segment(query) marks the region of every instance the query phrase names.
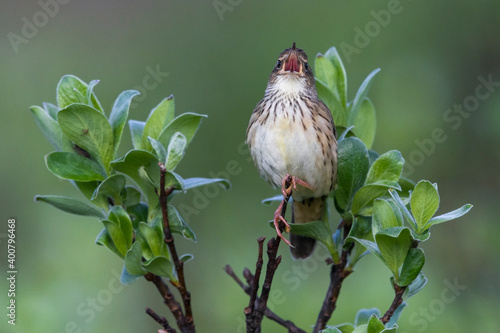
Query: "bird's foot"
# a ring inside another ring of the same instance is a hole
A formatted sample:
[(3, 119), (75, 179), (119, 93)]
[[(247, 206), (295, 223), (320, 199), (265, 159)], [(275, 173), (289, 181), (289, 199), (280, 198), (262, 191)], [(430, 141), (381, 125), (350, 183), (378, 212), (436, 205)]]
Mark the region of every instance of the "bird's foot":
[(293, 191), (293, 190), (297, 190), (297, 185), (300, 185), (314, 191), (314, 189), (311, 185), (304, 181), (294, 176), (288, 174), (283, 178), (282, 183), (282, 193), (285, 198), (291, 196)]
[(278, 237), (282, 239), (287, 245), (292, 246), (289, 240), (284, 237), (281, 230), (280, 226), (280, 222), (282, 222), (285, 226), (284, 231), (288, 233), (289, 231), (290, 233), (290, 226), (282, 215), (282, 213), (283, 201), (279, 206), (274, 215), (274, 224)]

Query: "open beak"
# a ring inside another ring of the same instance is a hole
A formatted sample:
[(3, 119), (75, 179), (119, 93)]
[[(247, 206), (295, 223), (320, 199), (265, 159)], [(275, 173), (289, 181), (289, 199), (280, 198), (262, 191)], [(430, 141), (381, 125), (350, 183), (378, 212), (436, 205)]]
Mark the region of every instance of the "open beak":
[(292, 47), (285, 61), (283, 69), (285, 72), (296, 73), (302, 73), (302, 65), (297, 53), (295, 42), (294, 42)]

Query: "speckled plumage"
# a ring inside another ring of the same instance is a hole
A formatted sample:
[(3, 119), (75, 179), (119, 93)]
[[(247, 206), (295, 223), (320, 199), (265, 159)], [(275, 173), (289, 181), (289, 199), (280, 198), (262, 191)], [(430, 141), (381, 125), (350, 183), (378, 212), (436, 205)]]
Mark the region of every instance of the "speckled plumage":
[[(300, 186), (293, 193), (294, 208), (293, 213), (293, 223), (304, 223), (321, 219), (324, 215), (326, 197), (334, 187), (336, 182), (337, 150), (335, 127), (330, 111), (324, 103), (318, 98), (313, 74), (307, 63), (307, 56), (305, 52), (294, 47), (283, 51), (279, 57), (277, 64), (271, 73), (264, 97), (257, 105), (252, 114), (247, 131), (247, 143), (254, 161), (262, 177), (274, 186), (279, 188), (285, 175), (295, 176), (312, 186), (313, 190)], [(291, 249), (294, 257), (308, 257), (312, 252), (315, 243), (310, 239), (291, 234), (291, 240), (296, 249)]]

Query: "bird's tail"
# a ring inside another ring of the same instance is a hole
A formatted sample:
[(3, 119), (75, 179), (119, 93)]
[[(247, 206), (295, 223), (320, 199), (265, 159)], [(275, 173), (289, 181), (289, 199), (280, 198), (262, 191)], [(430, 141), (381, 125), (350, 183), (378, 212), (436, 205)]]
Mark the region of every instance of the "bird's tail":
[[(326, 208), (326, 196), (315, 198), (309, 198), (302, 201), (292, 201), (293, 208), (292, 212), (292, 223), (305, 223), (315, 221), (322, 220), (324, 216)], [(296, 259), (304, 259), (312, 255), (315, 246), (316, 240), (309, 237), (293, 234), (290, 234), (290, 240), (292, 245), (291, 250), (292, 256)]]

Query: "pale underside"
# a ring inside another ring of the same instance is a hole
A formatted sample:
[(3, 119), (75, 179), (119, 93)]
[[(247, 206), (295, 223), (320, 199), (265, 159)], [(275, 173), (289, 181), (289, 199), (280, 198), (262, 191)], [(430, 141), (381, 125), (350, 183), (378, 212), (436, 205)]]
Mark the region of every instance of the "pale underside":
[[(310, 106), (300, 95), (302, 81), (293, 79), (285, 79), (277, 82), (272, 87), (268, 87), (266, 94), (270, 93), (275, 96), (266, 106), (266, 111), (260, 117), (266, 117), (264, 121), (256, 119), (260, 126), (252, 126), (248, 133), (252, 156), (263, 178), (275, 186), (281, 186), (282, 179), (288, 174), (299, 178), (312, 186), (314, 191), (301, 187), (294, 191), (294, 200), (300, 201), (304, 198), (325, 196), (330, 192), (333, 178), (333, 166), (330, 161), (336, 153), (333, 142), (328, 145), (328, 140), (333, 138), (333, 133), (327, 134), (332, 128), (327, 120), (310, 111)], [(271, 114), (266, 116), (267, 111)]]

